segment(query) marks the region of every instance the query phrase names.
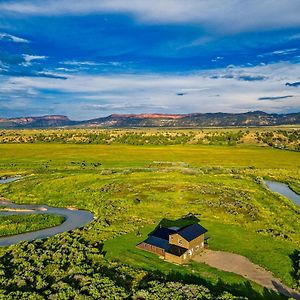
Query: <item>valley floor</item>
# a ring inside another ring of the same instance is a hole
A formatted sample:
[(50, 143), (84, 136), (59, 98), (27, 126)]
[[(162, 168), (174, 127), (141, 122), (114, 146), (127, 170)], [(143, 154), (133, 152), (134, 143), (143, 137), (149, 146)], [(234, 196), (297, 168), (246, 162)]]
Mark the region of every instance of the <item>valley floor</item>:
[[(89, 296), (93, 291), (85, 287), (86, 282), (104, 285), (103, 278), (121, 294), (130, 297), (139, 289), (146, 289), (149, 294), (155, 289), (148, 276), (159, 281), (158, 286), (173, 282), (177, 284), (195, 284), (206, 287), (218, 297), (225, 291), (237, 296), (259, 299), (283, 299), (279, 295), (235, 274), (211, 268), (203, 263), (191, 262), (186, 266), (175, 266), (134, 247), (163, 219), (171, 221), (193, 214), (208, 229), (210, 249), (229, 252), (244, 256), (254, 263), (273, 273), (285, 285), (299, 289), (299, 280), (297, 273), (297, 252), (300, 248), (300, 223), (299, 218), (300, 208), (284, 197), (272, 192), (264, 185), (263, 178), (285, 182), (296, 191), (300, 191), (300, 157), (298, 152), (246, 145), (232, 146), (193, 145), (147, 146), (68, 144), (48, 143), (40, 144), (0, 144), (0, 177), (22, 175), (25, 179), (0, 186), (0, 195), (17, 203), (31, 203), (88, 210), (94, 213), (96, 219), (82, 229), (46, 240), (0, 249), (0, 263), (5, 267), (0, 275), (0, 294), (9, 295), (17, 292), (12, 288), (19, 285), (18, 291), (23, 294), (29, 292), (43, 297), (48, 293), (71, 293)], [(6, 257), (20, 257), (18, 261), (20, 268), (13, 265)], [(23, 279), (26, 283), (26, 292), (22, 287)], [(26, 282), (29, 273), (33, 281)], [(75, 260), (81, 267), (74, 266)], [(29, 257), (35, 257), (36, 262)]]

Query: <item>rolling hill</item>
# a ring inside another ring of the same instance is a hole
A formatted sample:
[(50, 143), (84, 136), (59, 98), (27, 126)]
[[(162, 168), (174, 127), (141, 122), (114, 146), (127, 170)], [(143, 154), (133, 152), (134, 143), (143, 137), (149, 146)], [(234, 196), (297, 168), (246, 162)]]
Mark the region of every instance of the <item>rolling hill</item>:
[(94, 119), (82, 121), (74, 121), (65, 116), (55, 115), (50, 115), (38, 117), (4, 118), (0, 118), (0, 128), (34, 128), (67, 127), (71, 126), (84, 127), (123, 128), (140, 127), (163, 127), (186, 128), (209, 127), (224, 127), (257, 126), (270, 126), (285, 125), (300, 124), (300, 113), (280, 114), (270, 114), (260, 111), (255, 111), (244, 113), (203, 113), (181, 114), (113, 114), (106, 117), (102, 117)]

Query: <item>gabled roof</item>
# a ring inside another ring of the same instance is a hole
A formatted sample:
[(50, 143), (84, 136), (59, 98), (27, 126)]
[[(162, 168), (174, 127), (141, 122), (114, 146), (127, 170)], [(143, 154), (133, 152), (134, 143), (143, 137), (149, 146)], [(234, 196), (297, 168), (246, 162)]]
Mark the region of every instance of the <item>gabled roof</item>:
[(162, 227), (158, 227), (158, 228), (154, 230), (155, 231), (151, 233), (151, 236), (160, 238), (168, 241), (169, 239), (169, 235), (176, 233), (178, 231), (168, 228)]
[(178, 234), (185, 239), (185, 240), (190, 241), (207, 232), (207, 229), (206, 229), (197, 223), (196, 224), (190, 225), (183, 228), (176, 233)]
[(159, 248), (161, 248), (165, 250), (168, 250), (169, 248), (169, 244), (168, 240), (162, 239), (154, 236), (150, 236), (143, 242), (154, 246), (155, 246)]

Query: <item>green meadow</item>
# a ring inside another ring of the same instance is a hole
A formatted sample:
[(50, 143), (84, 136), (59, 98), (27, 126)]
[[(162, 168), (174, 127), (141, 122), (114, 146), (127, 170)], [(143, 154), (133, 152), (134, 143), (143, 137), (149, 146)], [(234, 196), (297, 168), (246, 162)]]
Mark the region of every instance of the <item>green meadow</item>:
[[(225, 286), (228, 291), (236, 295), (250, 296), (256, 293), (258, 299), (269, 299), (282, 298), (271, 293), (267, 294), (263, 288), (237, 275), (220, 271), (198, 263), (192, 262), (185, 266), (175, 266), (135, 247), (162, 219), (175, 220), (193, 214), (208, 231), (210, 249), (229, 251), (243, 255), (271, 272), (289, 286), (297, 288), (297, 279), (294, 274), (294, 265), (291, 257), (296, 250), (300, 248), (300, 208), (287, 199), (268, 190), (262, 178), (278, 180), (287, 183), (296, 191), (300, 191), (300, 152), (276, 149), (269, 147), (243, 144), (231, 146), (209, 145), (170, 145), (166, 146), (150, 145), (114, 145), (43, 143), (0, 144), (0, 176), (22, 175), (23, 179), (17, 182), (0, 185), (0, 195), (17, 203), (34, 203), (62, 207), (70, 206), (92, 211), (97, 219), (79, 232), (81, 237), (92, 243), (103, 243), (103, 257), (105, 261), (122, 265), (147, 272), (158, 272), (169, 278), (183, 282), (198, 282), (210, 288)], [(42, 221), (32, 219), (38, 228)]]
[(28, 214), (30, 215), (20, 215), (4, 216), (0, 216), (0, 237), (14, 235), (26, 232), (36, 231), (37, 230), (56, 226), (61, 224), (64, 220), (64, 218), (59, 216), (49, 215), (44, 214), (40, 215)]
[(107, 145), (66, 144), (50, 143), (52, 144), (0, 144), (0, 165), (2, 173), (5, 174), (10, 171), (16, 171), (21, 172), (46, 168), (48, 165), (50, 169), (70, 170), (75, 169), (96, 169), (93, 163), (101, 163), (101, 168), (130, 167), (145, 167), (154, 162), (184, 162), (189, 164), (193, 167), (218, 166), (223, 167), (235, 167), (239, 168), (248, 167), (255, 167), (265, 169), (293, 169), (298, 170), (299, 164), (299, 152), (281, 150), (267, 147), (249, 146), (240, 145), (236, 146), (194, 145), (149, 146)]

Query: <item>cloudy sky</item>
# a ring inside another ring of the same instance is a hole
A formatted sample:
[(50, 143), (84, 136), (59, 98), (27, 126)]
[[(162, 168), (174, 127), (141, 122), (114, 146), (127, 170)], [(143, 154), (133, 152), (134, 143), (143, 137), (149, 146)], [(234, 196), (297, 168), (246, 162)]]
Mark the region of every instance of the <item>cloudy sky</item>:
[(243, 112), (257, 110), (279, 113), (300, 112), (300, 0), (162, 0), (158, 1), (138, 0), (24, 0), (0, 1), (0, 117), (34, 116), (49, 114), (63, 114), (78, 120), (108, 115), (114, 113), (140, 113)]

